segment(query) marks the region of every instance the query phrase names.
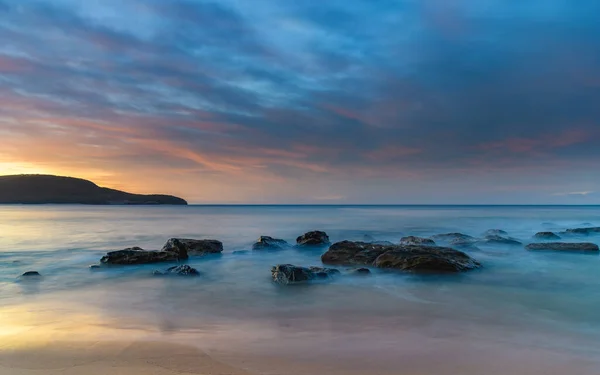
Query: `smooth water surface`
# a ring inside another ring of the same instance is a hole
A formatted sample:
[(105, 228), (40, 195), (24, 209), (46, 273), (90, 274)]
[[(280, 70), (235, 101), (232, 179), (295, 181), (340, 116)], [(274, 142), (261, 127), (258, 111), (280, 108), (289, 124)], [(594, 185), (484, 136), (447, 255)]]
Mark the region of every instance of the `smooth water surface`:
[[(323, 249), (292, 249), (275, 252), (252, 252), (251, 245), (261, 235), (279, 237), (293, 243), (298, 235), (310, 230), (325, 230), (333, 240), (361, 240), (367, 235), (396, 243), (404, 235), (426, 236), (456, 231), (479, 237), (487, 229), (500, 228), (526, 243), (531, 242), (533, 233), (550, 230), (558, 232), (567, 228), (600, 225), (600, 207), (446, 206), (207, 206), (170, 207), (166, 206), (0, 206), (0, 303), (9, 323), (17, 327), (22, 311), (28, 311), (27, 329), (86, 320), (92, 315), (94, 326), (138, 330), (165, 335), (186, 334), (189, 341), (209, 346), (197, 335), (209, 333), (213, 339), (235, 337), (235, 344), (249, 351), (312, 358), (327, 349), (333, 357), (367, 352), (380, 363), (394, 363), (394, 350), (411, 339), (413, 349), (418, 337), (424, 338), (423, 347), (431, 348), (441, 342), (461, 342), (478, 348), (490, 343), (505, 348), (536, 348), (584, 358), (577, 363), (586, 363), (585, 371), (599, 369), (593, 359), (600, 358), (600, 350), (593, 343), (600, 343), (600, 258), (597, 254), (530, 252), (521, 247), (484, 247), (468, 253), (483, 263), (483, 269), (459, 275), (421, 276), (375, 270), (371, 277), (342, 276), (330, 282), (290, 287), (275, 286), (270, 280), (270, 269), (273, 264), (288, 263), (305, 266), (319, 265)], [(158, 250), (169, 237), (210, 238), (222, 240), (226, 249), (222, 255), (190, 259), (188, 263), (203, 273), (199, 278), (156, 278), (150, 273), (167, 265), (114, 267), (93, 273), (88, 266), (97, 262), (106, 251), (132, 246)], [(38, 270), (44, 277), (35, 283), (18, 279), (21, 272)], [(600, 237), (569, 238), (568, 241), (600, 242)]]

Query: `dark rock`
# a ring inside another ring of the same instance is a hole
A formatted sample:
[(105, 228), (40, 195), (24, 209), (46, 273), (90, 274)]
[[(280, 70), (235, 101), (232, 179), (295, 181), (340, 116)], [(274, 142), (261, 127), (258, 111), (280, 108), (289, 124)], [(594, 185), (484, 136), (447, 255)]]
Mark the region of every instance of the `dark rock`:
[(289, 243), (282, 239), (278, 239), (267, 236), (261, 236), (256, 243), (252, 245), (253, 250), (280, 250), (289, 247)]
[(154, 270), (153, 274), (157, 276), (167, 276), (171, 275), (184, 276), (199, 276), (200, 272), (188, 265), (179, 265), (171, 267), (164, 271)]
[(511, 238), (504, 237), (497, 235), (487, 235), (482, 242), (483, 243), (493, 245), (502, 245), (519, 246), (523, 245), (521, 242), (515, 239)]
[(369, 244), (361, 242), (342, 241), (332, 245), (322, 257), (323, 263), (328, 264), (353, 265), (362, 265), (375, 266), (381, 268), (391, 268), (416, 272), (460, 272), (480, 267), (479, 263), (464, 253), (450, 248), (422, 245), (392, 245), (392, 246)]
[(340, 274), (340, 271), (336, 269), (330, 268), (316, 267), (312, 266), (308, 268), (313, 274), (315, 278), (320, 279), (324, 279), (332, 277), (333, 275)]
[(95, 265), (90, 265), (89, 268), (91, 270), (98, 270), (102, 268), (100, 265), (99, 265), (93, 264)]
[(381, 268), (391, 268), (406, 271), (428, 273), (446, 273), (461, 272), (479, 268), (481, 265), (475, 260), (463, 252), (449, 248), (433, 246), (423, 246), (411, 245), (409, 246), (401, 246), (394, 250), (384, 253), (375, 260), (375, 266)]
[(600, 234), (600, 227), (588, 227), (584, 228), (567, 229), (565, 233), (567, 234), (582, 235), (589, 235)]
[(41, 274), (39, 272), (35, 271), (27, 271), (20, 276), (23, 277), (41, 277)]
[(367, 268), (359, 268), (355, 269), (349, 270), (348, 274), (353, 275), (362, 276), (371, 274), (371, 271)]
[(138, 247), (133, 247), (122, 250), (110, 252), (101, 258), (101, 263), (105, 264), (122, 265), (144, 264), (164, 262), (184, 260), (187, 259), (187, 253), (181, 252), (184, 250), (178, 249), (175, 251), (150, 251), (142, 249)]
[(554, 240), (561, 239), (561, 237), (552, 232), (539, 232), (534, 235), (534, 238), (546, 240)]
[(296, 241), (298, 246), (322, 246), (330, 244), (330, 240), (328, 236), (325, 232), (321, 231), (312, 231), (298, 237)]
[(323, 263), (328, 264), (351, 265), (373, 265), (376, 258), (387, 251), (395, 249), (398, 245), (382, 245), (362, 242), (346, 241), (341, 241), (332, 245), (327, 252), (322, 255), (321, 259)]
[(372, 236), (368, 235), (364, 235), (364, 239), (363, 242), (372, 244), (385, 245), (393, 245), (395, 244), (389, 241), (383, 241), (377, 240)]
[(566, 251), (585, 251), (598, 252), (599, 250), (598, 245), (591, 243), (576, 243), (554, 242), (550, 242), (546, 243), (533, 243), (526, 246), (526, 249), (531, 250), (543, 250)]
[(475, 244), (478, 242), (477, 239), (473, 238), (455, 238), (448, 243), (449, 246), (463, 249), (474, 250), (479, 250)]
[(477, 240), (473, 237), (465, 234), (459, 233), (446, 233), (444, 234), (439, 234), (431, 236), (431, 239), (438, 242), (449, 243), (453, 242), (458, 243), (469, 241), (473, 243)]
[(196, 255), (217, 254), (223, 252), (223, 244), (219, 241), (210, 239), (200, 240), (192, 239), (170, 238), (163, 247), (161, 251), (169, 251), (183, 253), (190, 255)]
[(389, 241), (373, 241), (375, 242), (371, 242), (371, 244), (382, 245), (386, 246), (390, 246), (391, 244), (391, 246), (395, 245), (395, 244)]
[(425, 238), (413, 236), (409, 236), (407, 237), (402, 237), (400, 241), (400, 245), (418, 245), (431, 246), (435, 246), (436, 244), (433, 240)]
[(340, 274), (338, 270), (334, 269), (318, 267), (312, 267), (308, 268), (295, 266), (290, 264), (275, 265), (271, 270), (273, 281), (285, 285), (310, 281), (317, 279), (326, 279), (336, 274)]
[(484, 232), (484, 236), (507, 236), (508, 234), (506, 231), (498, 229), (491, 229)]

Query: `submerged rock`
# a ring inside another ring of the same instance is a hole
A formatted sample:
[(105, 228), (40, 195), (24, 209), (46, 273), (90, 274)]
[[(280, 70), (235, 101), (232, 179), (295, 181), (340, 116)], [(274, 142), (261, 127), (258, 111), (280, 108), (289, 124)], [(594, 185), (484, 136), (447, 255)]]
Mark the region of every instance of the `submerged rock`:
[(326, 264), (355, 265), (367, 265), (382, 268), (389, 268), (417, 272), (458, 272), (465, 271), (480, 267), (478, 262), (463, 252), (449, 248), (425, 245), (395, 245), (389, 246), (363, 243), (363, 242), (342, 241), (332, 245), (322, 257), (322, 261)]
[(256, 243), (252, 245), (253, 250), (278, 250), (286, 248), (290, 246), (288, 242), (282, 239), (278, 239), (267, 236), (261, 236)]
[(400, 245), (418, 245), (431, 246), (435, 246), (436, 244), (433, 240), (425, 238), (414, 236), (407, 236), (400, 239)]
[(274, 282), (284, 285), (299, 283), (317, 279), (326, 279), (340, 272), (336, 269), (317, 267), (308, 267), (310, 268), (296, 266), (289, 264), (280, 264), (271, 268), (272, 277)]
[(564, 232), (567, 234), (584, 235), (592, 235), (597, 234), (595, 235), (600, 235), (600, 227), (587, 227), (585, 228), (580, 228), (568, 229)]
[(101, 258), (101, 263), (105, 264), (122, 265), (144, 264), (164, 262), (184, 260), (188, 258), (187, 253), (181, 249), (174, 251), (150, 251), (137, 247), (133, 247), (122, 250), (110, 252)]
[(561, 237), (552, 232), (539, 232), (534, 235), (534, 238), (546, 240), (554, 240), (561, 239)]
[(31, 277), (41, 277), (41, 274), (39, 272), (35, 271), (27, 271), (20, 276), (23, 277), (27, 278)]
[(531, 250), (543, 250), (566, 251), (586, 251), (597, 252), (600, 250), (599, 246), (593, 243), (577, 243), (555, 242), (549, 242), (545, 243), (533, 243), (526, 246), (526, 249)]
[(509, 234), (505, 231), (500, 229), (492, 229), (485, 231), (483, 235), (486, 236), (506, 236)]
[(367, 268), (355, 268), (357, 269), (352, 269), (348, 271), (348, 274), (353, 275), (362, 276), (371, 274), (371, 271)]
[(102, 268), (100, 265), (94, 264), (92, 265), (90, 265), (89, 268), (90, 270), (95, 271), (93, 270), (98, 270)]
[(481, 242), (486, 244), (495, 245), (502, 245), (519, 246), (523, 245), (522, 242), (512, 238), (504, 237), (497, 235), (488, 235), (484, 237), (485, 238)]
[(217, 254), (223, 252), (223, 243), (217, 240), (207, 239), (201, 240), (177, 238), (170, 238), (163, 247), (161, 251), (167, 251), (185, 253), (188, 255), (196, 255)]
[(325, 232), (321, 231), (312, 231), (306, 233), (303, 235), (298, 237), (296, 241), (298, 246), (320, 246), (329, 245), (330, 241), (329, 237)]
[(459, 233), (445, 233), (443, 234), (439, 234), (431, 236), (431, 239), (435, 241), (440, 242), (448, 243), (455, 242), (459, 243), (469, 241), (473, 243), (477, 240), (473, 237), (465, 234)]
[(468, 250), (479, 250), (479, 248), (475, 245), (478, 241), (477, 239), (473, 238), (458, 238), (451, 240), (448, 244), (449, 246), (463, 249)]
[(184, 276), (199, 276), (200, 272), (188, 265), (179, 265), (171, 267), (164, 271), (154, 270), (153, 274), (157, 276), (167, 276), (171, 275)]

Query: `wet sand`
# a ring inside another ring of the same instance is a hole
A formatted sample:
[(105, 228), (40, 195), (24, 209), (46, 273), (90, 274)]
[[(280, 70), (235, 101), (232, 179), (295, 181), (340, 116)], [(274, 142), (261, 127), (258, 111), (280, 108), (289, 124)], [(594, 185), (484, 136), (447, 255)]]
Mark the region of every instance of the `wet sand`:
[(161, 338), (157, 335), (135, 331), (106, 329), (109, 335), (98, 335), (98, 327), (90, 326), (90, 335), (83, 325), (74, 330), (30, 330), (8, 335), (2, 335), (0, 343), (0, 375), (186, 375), (190, 374), (213, 375), (246, 375), (253, 374), (286, 375), (308, 375), (317, 374), (340, 375), (525, 375), (597, 375), (600, 368), (600, 359), (589, 353), (577, 353), (538, 347), (529, 347), (476, 339), (467, 340), (463, 337), (426, 337), (416, 331), (395, 331), (375, 342), (360, 334), (338, 335), (313, 335), (302, 332), (273, 336), (269, 339), (249, 340), (242, 331), (239, 341), (228, 335), (224, 339), (216, 335), (206, 336), (189, 333), (179, 333)]
[(297, 375), (304, 374), (357, 375), (361, 374), (378, 375), (500, 375), (504, 374), (521, 375), (597, 375), (598, 364), (582, 358), (564, 356), (536, 350), (504, 351), (494, 353), (494, 347), (477, 347), (470, 345), (461, 348), (458, 342), (453, 350), (444, 343), (426, 348), (403, 349), (398, 351), (398, 363), (396, 369), (390, 368), (391, 363), (379, 363), (380, 357), (367, 355), (359, 360), (349, 360), (345, 356), (324, 358), (306, 357), (301, 353), (295, 358), (288, 357), (250, 356), (242, 354), (220, 353), (217, 358), (191, 346), (162, 342), (135, 341), (131, 342), (71, 342), (57, 341), (40, 345), (32, 344), (18, 348), (0, 349), (0, 374), (5, 375), (138, 375), (186, 375), (190, 374), (213, 375), (239, 375), (262, 374)]
[(31, 344), (0, 350), (0, 373), (4, 375), (35, 375), (39, 374), (50, 375), (134, 375), (138, 374), (151, 375), (184, 375), (191, 374), (214, 375), (246, 375), (250, 373), (218, 361), (194, 347), (160, 342), (49, 342), (45, 344)]

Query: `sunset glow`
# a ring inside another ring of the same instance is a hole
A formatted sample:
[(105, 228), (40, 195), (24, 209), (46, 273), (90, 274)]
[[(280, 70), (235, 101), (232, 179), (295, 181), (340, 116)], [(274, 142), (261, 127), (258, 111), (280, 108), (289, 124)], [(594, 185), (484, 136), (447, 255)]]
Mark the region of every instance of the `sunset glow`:
[[(179, 195), (194, 203), (321, 203), (324, 197), (332, 203), (600, 203), (600, 178), (596, 172), (600, 137), (599, 86), (594, 84), (600, 76), (600, 43), (589, 35), (600, 35), (596, 14), (600, 13), (598, 2), (584, 0), (577, 8), (564, 1), (532, 1), (529, 6), (495, 2), (483, 7), (480, 1), (464, 0), (450, 6), (435, 0), (409, 2), (333, 1), (318, 7), (310, 4), (266, 1), (113, 1), (89, 3), (71, 0), (23, 2), (0, 0), (0, 34), (4, 42), (0, 52), (0, 174), (47, 173), (89, 178), (101, 185), (143, 193), (159, 192)], [(563, 195), (570, 191), (587, 191), (587, 195)]]

